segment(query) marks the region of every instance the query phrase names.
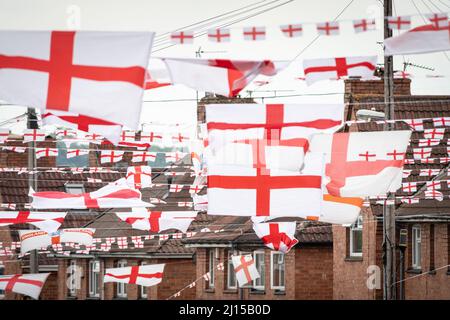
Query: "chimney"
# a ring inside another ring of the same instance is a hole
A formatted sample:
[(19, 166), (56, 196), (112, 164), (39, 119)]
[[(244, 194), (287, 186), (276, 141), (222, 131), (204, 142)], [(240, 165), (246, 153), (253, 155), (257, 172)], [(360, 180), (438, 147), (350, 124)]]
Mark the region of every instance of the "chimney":
[(203, 98), (198, 102), (197, 109), (197, 124), (206, 123), (205, 104), (229, 104), (252, 103), (256, 102), (251, 98), (243, 98), (239, 97), (231, 98), (206, 92)]
[[(350, 79), (346, 79), (345, 82), (345, 101), (349, 101), (351, 96), (360, 95), (384, 95), (384, 79), (376, 80), (370, 80)], [(411, 92), (410, 88), (411, 80), (407, 79), (400, 78), (398, 79), (394, 79), (394, 95), (410, 96)]]

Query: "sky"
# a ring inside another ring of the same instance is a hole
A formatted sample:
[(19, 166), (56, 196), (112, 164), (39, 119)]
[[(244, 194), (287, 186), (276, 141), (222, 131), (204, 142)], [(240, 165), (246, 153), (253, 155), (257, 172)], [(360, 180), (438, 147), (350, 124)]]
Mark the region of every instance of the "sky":
[[(195, 58), (199, 47), (204, 51), (202, 58), (266, 59), (291, 61), (298, 53), (304, 51), (289, 67), (270, 80), (270, 84), (260, 87), (251, 85), (242, 92), (243, 97), (249, 94), (246, 90), (260, 90), (251, 96), (304, 95), (295, 97), (257, 99), (258, 102), (321, 103), (337, 103), (343, 100), (343, 81), (323, 81), (310, 86), (295, 78), (302, 76), (302, 59), (348, 56), (378, 55), (378, 64), (383, 62), (381, 42), (383, 38), (382, 23), (382, 0), (354, 0), (337, 20), (341, 22), (341, 32), (339, 36), (320, 37), (310, 46), (311, 41), (316, 37), (315, 23), (333, 20), (350, 1), (346, 0), (324, 0), (320, 1), (296, 0), (289, 2), (285, 0), (229, 0), (225, 1), (195, 0), (191, 1), (173, 0), (158, 1), (152, 0), (0, 0), (0, 30), (71, 30), (148, 31), (156, 32), (156, 39), (153, 48), (151, 65), (158, 68), (161, 64), (157, 57), (172, 57)], [(181, 85), (175, 85), (145, 92), (140, 123), (178, 123), (194, 126), (196, 119), (196, 91)], [(412, 94), (435, 94), (450, 95), (450, 51), (426, 54), (394, 57), (395, 70), (402, 70), (404, 61), (435, 68), (433, 71), (410, 67), (406, 71), (412, 74)], [(248, 5), (246, 10), (259, 6), (265, 6), (245, 14), (241, 10), (234, 13), (239, 15), (233, 18), (222, 17), (222, 22), (210, 21), (212, 27), (285, 2), (286, 4), (230, 26), (231, 42), (219, 44), (210, 43), (205, 36), (194, 39), (194, 44), (173, 46), (165, 49), (169, 40), (165, 33)], [(413, 26), (424, 24), (422, 14), (441, 11), (450, 12), (450, 0), (437, 0), (413, 1), (395, 0), (394, 5), (394, 15), (412, 15)], [(243, 41), (242, 28), (249, 26), (265, 26), (267, 33), (266, 41), (253, 42)], [(360, 34), (354, 34), (351, 19), (376, 18), (377, 30)], [(279, 31), (279, 25), (302, 22), (304, 26), (303, 36), (298, 38), (287, 38)], [(0, 122), (24, 112), (24, 108), (2, 106), (0, 110)], [(23, 127), (24, 122), (8, 126), (16, 131)], [(430, 74), (446, 76), (443, 78), (426, 78)], [(189, 101), (168, 102), (174, 99), (185, 99)], [(314, 94), (337, 93), (323, 96)], [(199, 92), (200, 99), (204, 93)]]

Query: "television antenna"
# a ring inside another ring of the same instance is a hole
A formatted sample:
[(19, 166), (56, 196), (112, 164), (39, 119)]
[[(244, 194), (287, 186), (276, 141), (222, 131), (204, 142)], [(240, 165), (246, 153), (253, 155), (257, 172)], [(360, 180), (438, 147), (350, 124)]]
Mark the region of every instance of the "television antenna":
[(201, 45), (196, 52), (195, 51), (196, 55), (197, 58), (201, 58), (201, 54), (206, 53), (225, 53), (228, 51), (205, 51), (201, 49)]

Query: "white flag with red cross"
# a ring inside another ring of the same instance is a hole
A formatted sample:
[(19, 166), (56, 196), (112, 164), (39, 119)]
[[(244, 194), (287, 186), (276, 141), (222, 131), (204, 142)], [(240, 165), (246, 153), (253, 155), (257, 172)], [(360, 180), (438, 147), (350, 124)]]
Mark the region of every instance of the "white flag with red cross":
[(389, 16), (385, 18), (387, 18), (388, 26), (390, 29), (397, 30), (406, 30), (410, 29), (411, 25), (411, 17), (409, 16)]
[[(44, 141), (46, 136), (45, 131), (38, 129), (25, 129), (23, 133), (23, 142), (40, 141)], [(0, 71), (1, 69), (1, 61), (0, 63)], [(0, 84), (1, 82), (1, 74), (0, 76)], [(0, 58), (1, 60), (1, 56), (0, 54)]]
[(2, 212), (0, 215), (0, 226), (5, 226), (13, 224), (24, 224), (26, 223), (31, 224), (42, 230), (49, 232), (54, 232), (60, 227), (63, 222), (67, 212), (41, 212), (19, 211), (10, 211), (8, 212)]
[(128, 185), (132, 188), (139, 189), (151, 187), (152, 183), (152, 176), (151, 167), (149, 166), (132, 166), (127, 168), (126, 180)]
[(424, 25), (412, 29), (397, 36), (391, 37), (384, 40), (385, 50), (385, 55), (394, 55), (417, 54), (440, 51), (445, 51), (450, 50), (450, 26), (448, 24), (438, 27), (433, 24)]
[(282, 31), (285, 36), (291, 38), (298, 37), (302, 36), (303, 32), (303, 28), (301, 24), (287, 24), (289, 25), (284, 25), (280, 26), (281, 31)]
[(279, 251), (285, 253), (289, 252), (292, 247), (296, 245), (299, 241), (295, 238), (296, 226), (296, 222), (274, 222), (272, 223), (257, 223), (253, 224), (253, 228), (257, 236), (262, 240), (265, 245), (275, 251)]
[(58, 125), (87, 132), (97, 136), (103, 136), (116, 145), (119, 142), (122, 129), (122, 125), (101, 119), (79, 114), (54, 111), (48, 112), (42, 115), (43, 123), (47, 125)]
[(134, 162), (146, 162), (150, 161), (155, 162), (157, 157), (157, 152), (141, 151), (133, 151), (132, 153), (132, 157), (131, 161)]
[(207, 194), (203, 195), (193, 194), (192, 196), (194, 208), (194, 210), (203, 211), (207, 211), (208, 209), (208, 199)]
[(318, 34), (321, 35), (329, 36), (332, 35), (339, 35), (340, 32), (339, 27), (339, 22), (335, 21), (333, 22), (329, 22), (317, 23), (317, 26), (316, 26)]
[(49, 157), (58, 156), (58, 148), (37, 148), (36, 147), (35, 152), (36, 159), (39, 159), (43, 157)]
[(0, 98), (10, 103), (35, 107), (45, 110), (54, 110), (79, 113), (125, 125), (136, 130), (139, 123), (146, 68), (148, 64), (154, 33), (150, 32), (102, 32), (80, 31), (1, 31), (0, 39)]
[(256, 216), (287, 216), (304, 217), (308, 216), (313, 212), (320, 212), (323, 194), (321, 185), (324, 165), (322, 154), (306, 154), (304, 168), (301, 173), (293, 171), (246, 167), (246, 166), (211, 164), (208, 168), (208, 214), (215, 215)]
[(266, 60), (256, 61), (213, 59), (186, 59), (164, 58), (164, 61), (170, 74), (171, 82), (185, 85), (195, 90), (211, 92), (231, 97), (235, 96), (251, 82), (258, 75), (274, 76), (280, 70), (287, 66), (288, 62)]
[(243, 32), (244, 40), (252, 41), (265, 40), (266, 36), (266, 32), (265, 27), (259, 27), (253, 26), (251, 27), (245, 27), (243, 28)]
[(214, 29), (209, 29), (207, 34), (208, 38), (209, 41), (219, 43), (226, 42), (230, 42), (231, 37), (230, 34), (230, 30), (226, 28), (218, 28)]
[(432, 148), (413, 148), (413, 155), (414, 159), (423, 159), (428, 158), (430, 157), (432, 152)]
[(433, 121), (433, 125), (436, 127), (446, 126), (450, 126), (450, 117), (437, 117), (432, 119)]
[(100, 154), (100, 161), (102, 164), (105, 163), (112, 163), (119, 162), (122, 160), (124, 153), (124, 151), (108, 150), (102, 150)]
[(22, 274), (4, 275), (0, 275), (0, 289), (7, 293), (12, 292), (29, 296), (37, 300), (46, 281), (50, 273), (39, 273), (37, 274)]
[(207, 163), (243, 165), (261, 168), (291, 170), (300, 170), (303, 166), (304, 156), (308, 149), (311, 136), (316, 133), (333, 133), (343, 125), (344, 104), (318, 104), (314, 105), (278, 104), (211, 104), (206, 106), (206, 119), (208, 131), (209, 149), (207, 156)]
[(434, 128), (430, 129), (425, 129), (424, 132), (424, 138), (429, 139), (442, 139), (444, 138), (445, 130), (447, 129), (443, 128)]
[(310, 85), (318, 81), (325, 80), (336, 80), (349, 76), (353, 77), (370, 78), (372, 77), (376, 68), (377, 56), (358, 56), (356, 57), (343, 57), (331, 58), (305, 59), (303, 62), (303, 66), (307, 84)]
[(376, 26), (375, 19), (361, 19), (359, 20), (355, 20), (353, 21), (353, 25), (355, 33), (360, 33), (376, 29)]
[(256, 268), (255, 262), (252, 255), (239, 255), (235, 256), (231, 256), (234, 270), (236, 274), (236, 278), (240, 287), (242, 287), (248, 283), (256, 279), (260, 278), (260, 274)]
[(102, 208), (118, 208), (141, 207), (153, 206), (152, 205), (141, 200), (141, 194), (137, 189), (129, 188), (125, 181), (121, 181), (115, 184), (109, 184), (93, 192), (88, 193), (74, 194), (56, 191), (44, 191), (36, 192), (31, 189), (29, 195), (33, 199), (31, 204), (34, 209), (79, 209)]
[(448, 27), (449, 25), (449, 19), (448, 14), (443, 12), (444, 13), (435, 13), (427, 14), (425, 15), (435, 28), (441, 28)]
[(165, 230), (172, 229), (176, 229), (182, 232), (186, 232), (190, 225), (197, 215), (197, 211), (153, 211), (146, 208), (133, 208), (132, 212), (117, 212), (116, 215), (123, 221), (131, 225), (134, 229), (146, 230), (158, 233)]
[(31, 230), (19, 230), (19, 236), (21, 244), (21, 253), (23, 254), (32, 250), (43, 248), (52, 245), (60, 245), (61, 243), (70, 242), (77, 243), (83, 245), (92, 245), (93, 237), (96, 229), (90, 228), (72, 228), (68, 229), (63, 229), (50, 233), (45, 231)]
[(194, 35), (193, 31), (179, 31), (171, 33), (170, 38), (172, 43), (177, 44), (191, 44), (193, 43)]
[(325, 177), (324, 183), (329, 194), (342, 197), (359, 197), (376, 196), (395, 191), (401, 187), (404, 158), (412, 131), (384, 131), (380, 132), (357, 132), (316, 135), (312, 140), (310, 151), (326, 155)]
[(105, 273), (103, 280), (104, 283), (113, 282), (131, 284), (135, 284), (147, 287), (157, 285), (162, 281), (165, 264), (154, 264), (150, 265), (146, 265), (134, 266), (118, 268), (106, 268)]
[(69, 160), (69, 158), (73, 158), (75, 157), (87, 155), (89, 154), (89, 150), (83, 149), (67, 149), (66, 154), (66, 156)]

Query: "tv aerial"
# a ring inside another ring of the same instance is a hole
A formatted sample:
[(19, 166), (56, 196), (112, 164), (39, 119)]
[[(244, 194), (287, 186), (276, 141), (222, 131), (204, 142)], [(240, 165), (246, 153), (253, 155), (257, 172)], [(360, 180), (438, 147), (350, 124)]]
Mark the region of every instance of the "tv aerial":
[(225, 53), (228, 51), (205, 51), (201, 49), (201, 45), (196, 52), (195, 51), (196, 55), (197, 58), (201, 58), (201, 54), (206, 53)]

